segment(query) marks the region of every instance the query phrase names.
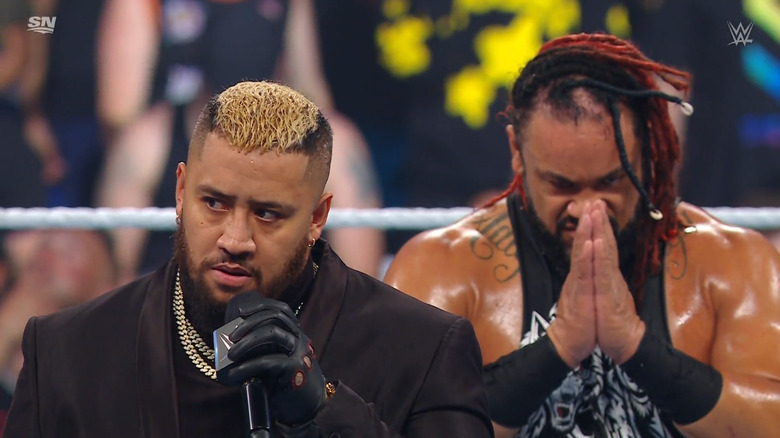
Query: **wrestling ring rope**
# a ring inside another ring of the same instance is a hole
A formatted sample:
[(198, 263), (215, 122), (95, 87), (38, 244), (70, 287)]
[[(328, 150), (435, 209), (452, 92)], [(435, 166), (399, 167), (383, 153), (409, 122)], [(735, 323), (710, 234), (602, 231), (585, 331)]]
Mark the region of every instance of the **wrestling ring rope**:
[[(175, 230), (175, 208), (58, 208), (0, 208), (0, 229), (110, 229), (127, 227), (154, 230)], [(429, 208), (331, 209), (326, 228), (368, 227), (386, 230), (423, 230), (452, 224), (473, 211), (469, 206), (455, 208)], [(739, 208), (719, 207), (704, 208), (715, 217), (728, 224), (759, 230), (767, 230), (780, 229), (780, 208), (772, 207), (743, 207)]]

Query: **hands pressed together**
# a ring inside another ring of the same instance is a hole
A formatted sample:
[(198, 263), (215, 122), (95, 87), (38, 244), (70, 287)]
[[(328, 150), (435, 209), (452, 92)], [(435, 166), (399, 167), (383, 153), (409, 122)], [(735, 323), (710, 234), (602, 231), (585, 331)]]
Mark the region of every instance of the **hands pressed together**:
[(561, 357), (570, 367), (575, 368), (598, 347), (617, 364), (622, 364), (634, 354), (645, 332), (645, 324), (638, 316), (633, 298), (619, 268), (619, 259), (616, 241), (603, 200), (585, 204), (575, 233), (571, 253), (571, 269), (562, 289), (558, 303), (556, 319), (548, 327), (547, 334)]

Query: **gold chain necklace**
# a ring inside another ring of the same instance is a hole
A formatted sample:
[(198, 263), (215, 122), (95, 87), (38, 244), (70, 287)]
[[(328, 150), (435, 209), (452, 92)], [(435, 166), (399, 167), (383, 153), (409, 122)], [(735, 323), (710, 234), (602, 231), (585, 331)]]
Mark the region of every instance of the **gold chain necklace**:
[[(217, 380), (217, 374), (215, 369), (209, 364), (214, 363), (215, 357), (215, 353), (213, 349), (207, 345), (191, 323), (186, 317), (184, 304), (183, 293), (181, 286), (179, 269), (177, 270), (175, 287), (173, 297), (173, 310), (175, 317), (180, 341), (185, 352), (195, 366), (208, 377), (213, 380)], [(303, 306), (303, 300), (296, 309), (294, 313), (296, 317)], [(316, 276), (318, 265), (313, 262), (314, 276)]]

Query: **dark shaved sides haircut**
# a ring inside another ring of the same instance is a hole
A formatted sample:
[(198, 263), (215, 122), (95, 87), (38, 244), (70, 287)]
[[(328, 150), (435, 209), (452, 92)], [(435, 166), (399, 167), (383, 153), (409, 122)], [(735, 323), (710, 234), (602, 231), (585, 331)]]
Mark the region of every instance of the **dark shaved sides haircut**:
[(330, 171), (333, 138), (331, 126), (317, 106), (300, 93), (284, 85), (270, 81), (241, 82), (212, 97), (201, 111), (189, 145), (189, 157), (199, 157), (208, 134), (214, 134), (226, 140), (236, 150), (247, 153), (252, 152), (286, 154), (302, 154), (310, 158), (306, 175), (312, 177), (324, 188)]

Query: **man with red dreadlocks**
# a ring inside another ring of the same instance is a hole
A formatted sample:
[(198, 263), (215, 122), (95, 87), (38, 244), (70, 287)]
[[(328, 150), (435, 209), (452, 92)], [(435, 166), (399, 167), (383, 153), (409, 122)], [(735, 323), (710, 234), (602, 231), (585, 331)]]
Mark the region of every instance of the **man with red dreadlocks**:
[(686, 102), (657, 90), (656, 81), (660, 79), (685, 93), (689, 75), (649, 60), (632, 44), (608, 35), (579, 33), (552, 40), (525, 66), (514, 85), (505, 117), (515, 179), (502, 196), (452, 226), (422, 233), (404, 245), (388, 271), (386, 281), (409, 294), (471, 320), (481, 344), (486, 382), (497, 437), (665, 437), (776, 436), (780, 423), (780, 255), (759, 233), (723, 224), (698, 207), (677, 200), (674, 174), (681, 150), (666, 107), (671, 100), (687, 115), (694, 109)]

